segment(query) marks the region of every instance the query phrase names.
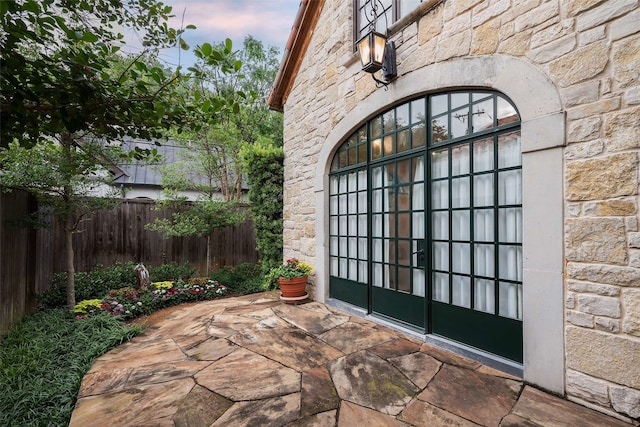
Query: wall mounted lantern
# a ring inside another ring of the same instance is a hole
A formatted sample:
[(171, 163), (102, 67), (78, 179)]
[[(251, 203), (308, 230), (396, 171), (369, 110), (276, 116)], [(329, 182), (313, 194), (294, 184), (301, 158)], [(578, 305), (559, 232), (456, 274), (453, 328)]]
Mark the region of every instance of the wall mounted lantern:
[[(378, 15), (379, 0), (369, 0), (369, 12), (364, 15), (369, 22), (369, 30), (357, 43), (357, 49), (359, 53), (362, 66), (362, 70), (371, 74), (378, 87), (384, 86), (386, 89), (391, 80), (397, 76), (395, 46), (394, 42), (388, 42), (386, 36), (376, 31)], [(373, 74), (382, 69), (382, 81)], [(385, 7), (382, 7), (383, 12)]]

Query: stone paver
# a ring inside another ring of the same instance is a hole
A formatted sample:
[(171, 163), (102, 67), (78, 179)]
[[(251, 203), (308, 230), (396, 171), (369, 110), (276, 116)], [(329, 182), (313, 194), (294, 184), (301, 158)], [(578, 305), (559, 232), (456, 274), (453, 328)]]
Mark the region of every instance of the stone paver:
[(273, 292), (174, 307), (137, 320), (146, 326), (144, 333), (99, 358), (83, 379), (70, 427), (112, 426), (286, 426), (290, 427), (413, 426), (604, 426), (630, 426), (618, 420), (527, 386), (523, 388), (522, 380), (421, 342), (397, 332), (315, 302), (298, 305), (285, 305), (279, 301), (277, 293)]

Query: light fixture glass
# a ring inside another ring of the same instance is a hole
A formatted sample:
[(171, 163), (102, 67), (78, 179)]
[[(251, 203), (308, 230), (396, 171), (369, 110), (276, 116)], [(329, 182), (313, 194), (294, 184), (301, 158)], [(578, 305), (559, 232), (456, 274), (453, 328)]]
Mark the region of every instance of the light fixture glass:
[(374, 73), (381, 69), (383, 65), (385, 52), (386, 40), (385, 36), (373, 30), (371, 30), (357, 42), (357, 45), (363, 70), (369, 73)]

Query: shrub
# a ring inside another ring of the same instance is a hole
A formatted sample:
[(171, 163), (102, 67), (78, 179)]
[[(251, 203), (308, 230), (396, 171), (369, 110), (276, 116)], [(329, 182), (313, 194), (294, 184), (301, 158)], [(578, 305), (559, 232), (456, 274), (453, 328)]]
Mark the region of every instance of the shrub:
[(190, 266), (188, 262), (181, 265), (175, 262), (171, 262), (155, 267), (150, 267), (149, 271), (152, 282), (173, 281), (181, 279), (187, 279), (193, 276), (195, 272), (195, 268)]
[(215, 280), (228, 287), (234, 292), (240, 294), (247, 294), (259, 292), (263, 290), (262, 283), (262, 269), (260, 265), (247, 263), (243, 263), (233, 267), (229, 266), (214, 270), (210, 275), (211, 279)]
[(78, 316), (84, 316), (89, 315), (95, 313), (101, 309), (102, 300), (98, 299), (91, 299), (89, 300), (84, 300), (75, 305), (73, 312)]
[(174, 282), (172, 281), (165, 281), (161, 282), (152, 282), (150, 286), (151, 291), (152, 290), (165, 289), (169, 289), (173, 287)]
[[(132, 288), (136, 286), (135, 268), (136, 264), (132, 262), (122, 263), (117, 262), (111, 266), (105, 267), (97, 265), (89, 272), (75, 272), (75, 296), (78, 301), (100, 298), (104, 298), (110, 291), (125, 288)], [(53, 273), (50, 278), (50, 288), (37, 296), (39, 305), (42, 309), (64, 307), (66, 304), (67, 272)], [(188, 278), (194, 274), (195, 270), (186, 263), (183, 265), (173, 262), (156, 267), (150, 271), (151, 277), (158, 281), (169, 280), (173, 281), (177, 279)]]

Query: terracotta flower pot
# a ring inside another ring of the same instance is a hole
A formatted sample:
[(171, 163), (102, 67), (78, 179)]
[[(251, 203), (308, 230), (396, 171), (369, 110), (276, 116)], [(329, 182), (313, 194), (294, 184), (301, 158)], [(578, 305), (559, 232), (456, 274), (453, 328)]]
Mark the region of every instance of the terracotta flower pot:
[(302, 276), (289, 279), (280, 277), (278, 280), (279, 286), (283, 297), (288, 298), (303, 297), (306, 293), (306, 287), (308, 276)]

